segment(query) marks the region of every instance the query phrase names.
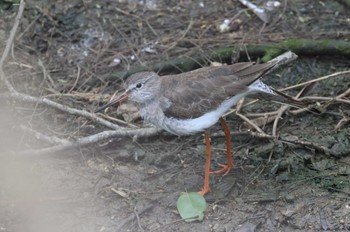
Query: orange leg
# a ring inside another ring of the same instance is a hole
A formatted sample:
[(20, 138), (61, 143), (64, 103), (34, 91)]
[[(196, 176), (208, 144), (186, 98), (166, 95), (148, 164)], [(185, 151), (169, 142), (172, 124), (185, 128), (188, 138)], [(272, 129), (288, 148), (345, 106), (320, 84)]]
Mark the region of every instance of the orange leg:
[(202, 189), (199, 193), (199, 194), (204, 195), (209, 192), (210, 192), (209, 181), (210, 168), (211, 158), (211, 146), (209, 137), (208, 132), (205, 131), (205, 135), (206, 151), (206, 159), (205, 170), (204, 185)]
[(221, 116), (220, 118), (220, 122), (222, 125), (224, 130), (226, 141), (227, 160), (227, 164), (220, 164), (218, 165), (222, 168), (221, 169), (210, 173), (214, 174), (222, 174), (223, 172), (223, 176), (227, 175), (233, 167), (234, 165), (232, 159), (231, 149), (230, 138), (230, 132), (228, 127), (225, 121)]

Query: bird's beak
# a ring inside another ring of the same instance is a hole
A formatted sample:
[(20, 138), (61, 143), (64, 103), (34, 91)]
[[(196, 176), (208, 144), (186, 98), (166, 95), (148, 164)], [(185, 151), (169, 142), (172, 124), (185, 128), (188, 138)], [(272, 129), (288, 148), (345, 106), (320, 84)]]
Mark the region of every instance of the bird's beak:
[(130, 93), (130, 91), (129, 90), (125, 90), (123, 93), (118, 96), (117, 96), (114, 98), (113, 98), (107, 103), (98, 108), (95, 112), (96, 113), (100, 112), (105, 109), (119, 102), (121, 102), (127, 99)]

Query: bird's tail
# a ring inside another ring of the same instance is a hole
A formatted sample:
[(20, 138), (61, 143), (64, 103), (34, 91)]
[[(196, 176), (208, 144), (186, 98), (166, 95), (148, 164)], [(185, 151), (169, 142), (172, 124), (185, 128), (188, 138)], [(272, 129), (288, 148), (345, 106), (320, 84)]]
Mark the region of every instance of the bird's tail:
[(279, 91), (274, 89), (272, 89), (274, 93), (274, 96), (271, 97), (273, 98), (272, 100), (277, 102), (285, 104), (298, 108), (307, 108), (308, 106), (308, 104), (299, 100), (295, 99), (290, 96)]
[(308, 108), (308, 111), (319, 113), (318, 111), (313, 109), (313, 108), (308, 107), (309, 103), (299, 100), (295, 99), (290, 96), (279, 91), (274, 89), (271, 87), (265, 84), (261, 81), (257, 80), (248, 87), (255, 91), (255, 95), (258, 95), (260, 99), (266, 99), (272, 101), (289, 105), (298, 108)]

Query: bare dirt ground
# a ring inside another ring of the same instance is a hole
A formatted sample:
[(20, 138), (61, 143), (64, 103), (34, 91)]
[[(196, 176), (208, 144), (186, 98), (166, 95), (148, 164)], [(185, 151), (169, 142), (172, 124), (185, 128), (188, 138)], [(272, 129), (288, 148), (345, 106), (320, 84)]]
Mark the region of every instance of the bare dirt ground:
[[(234, 135), (232, 139), (235, 168), (227, 177), (211, 176), (212, 192), (205, 196), (208, 205), (203, 222), (185, 223), (176, 211), (176, 201), (182, 192), (201, 190), (204, 172), (205, 150), (202, 134), (179, 138), (164, 132), (145, 138), (119, 137), (93, 145), (52, 153), (22, 152), (53, 146), (35, 131), (50, 137), (73, 140), (109, 129), (89, 119), (68, 114), (45, 106), (12, 99), (5, 84), (1, 81), (0, 108), (0, 231), (171, 231), (350, 231), (350, 130), (348, 122), (350, 115), (349, 96), (345, 96), (344, 102), (336, 103), (329, 102), (324, 114), (316, 115), (308, 112), (284, 115), (277, 127), (280, 138), (301, 140), (326, 147), (331, 153), (320, 150), (310, 145), (297, 145), (276, 140), (253, 138), (241, 118), (231, 113), (227, 120)], [(189, 57), (195, 54), (205, 57), (217, 48), (279, 42), (289, 38), (328, 39), (346, 40), (349, 36), (350, 18), (349, 8), (335, 1), (284, 1), (270, 23), (264, 26), (256, 16), (237, 1), (149, 1), (145, 3), (118, 1), (47, 1), (28, 1), (17, 34), (13, 49), (3, 68), (7, 78), (17, 91), (34, 96), (44, 97), (68, 106), (93, 112), (101, 102), (105, 102), (122, 83), (122, 78), (110, 81), (114, 74), (142, 65), (152, 64), (179, 57)], [(349, 70), (350, 64), (349, 58), (328, 54), (328, 56), (300, 56), (298, 60), (266, 77), (265, 82), (277, 88), (282, 88), (340, 71)], [(320, 81), (312, 93), (313, 96), (332, 97), (343, 93), (350, 88), (350, 75), (346, 74)], [(18, 7), (10, 2), (0, 2), (0, 46), (4, 48)], [(225, 141), (219, 125), (211, 128), (213, 151), (213, 169), (225, 159)], [(262, 113), (277, 109), (279, 105), (261, 101), (243, 109), (242, 114)], [(224, 19), (232, 19), (231, 31), (220, 33), (217, 27)], [(127, 120), (113, 108), (108, 114), (121, 120)], [(272, 125), (268, 124), (262, 127), (267, 134), (271, 134)], [(141, 121), (127, 123), (136, 126), (143, 126)], [(241, 60), (233, 53), (232, 60)], [(341, 154), (336, 158), (332, 152)], [(293, 96), (298, 92), (289, 91)]]

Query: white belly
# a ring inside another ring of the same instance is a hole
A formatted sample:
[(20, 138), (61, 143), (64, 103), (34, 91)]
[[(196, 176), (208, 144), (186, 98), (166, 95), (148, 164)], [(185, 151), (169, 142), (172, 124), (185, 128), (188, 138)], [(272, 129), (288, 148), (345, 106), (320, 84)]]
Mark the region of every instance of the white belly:
[(190, 119), (184, 119), (166, 118), (165, 116), (163, 122), (159, 126), (164, 129), (171, 133), (178, 135), (185, 135), (194, 134), (203, 131), (208, 128), (214, 125), (224, 113), (225, 113), (232, 107), (237, 104), (239, 100), (249, 93), (242, 93), (231, 98), (224, 101), (218, 108), (203, 115), (199, 117)]

